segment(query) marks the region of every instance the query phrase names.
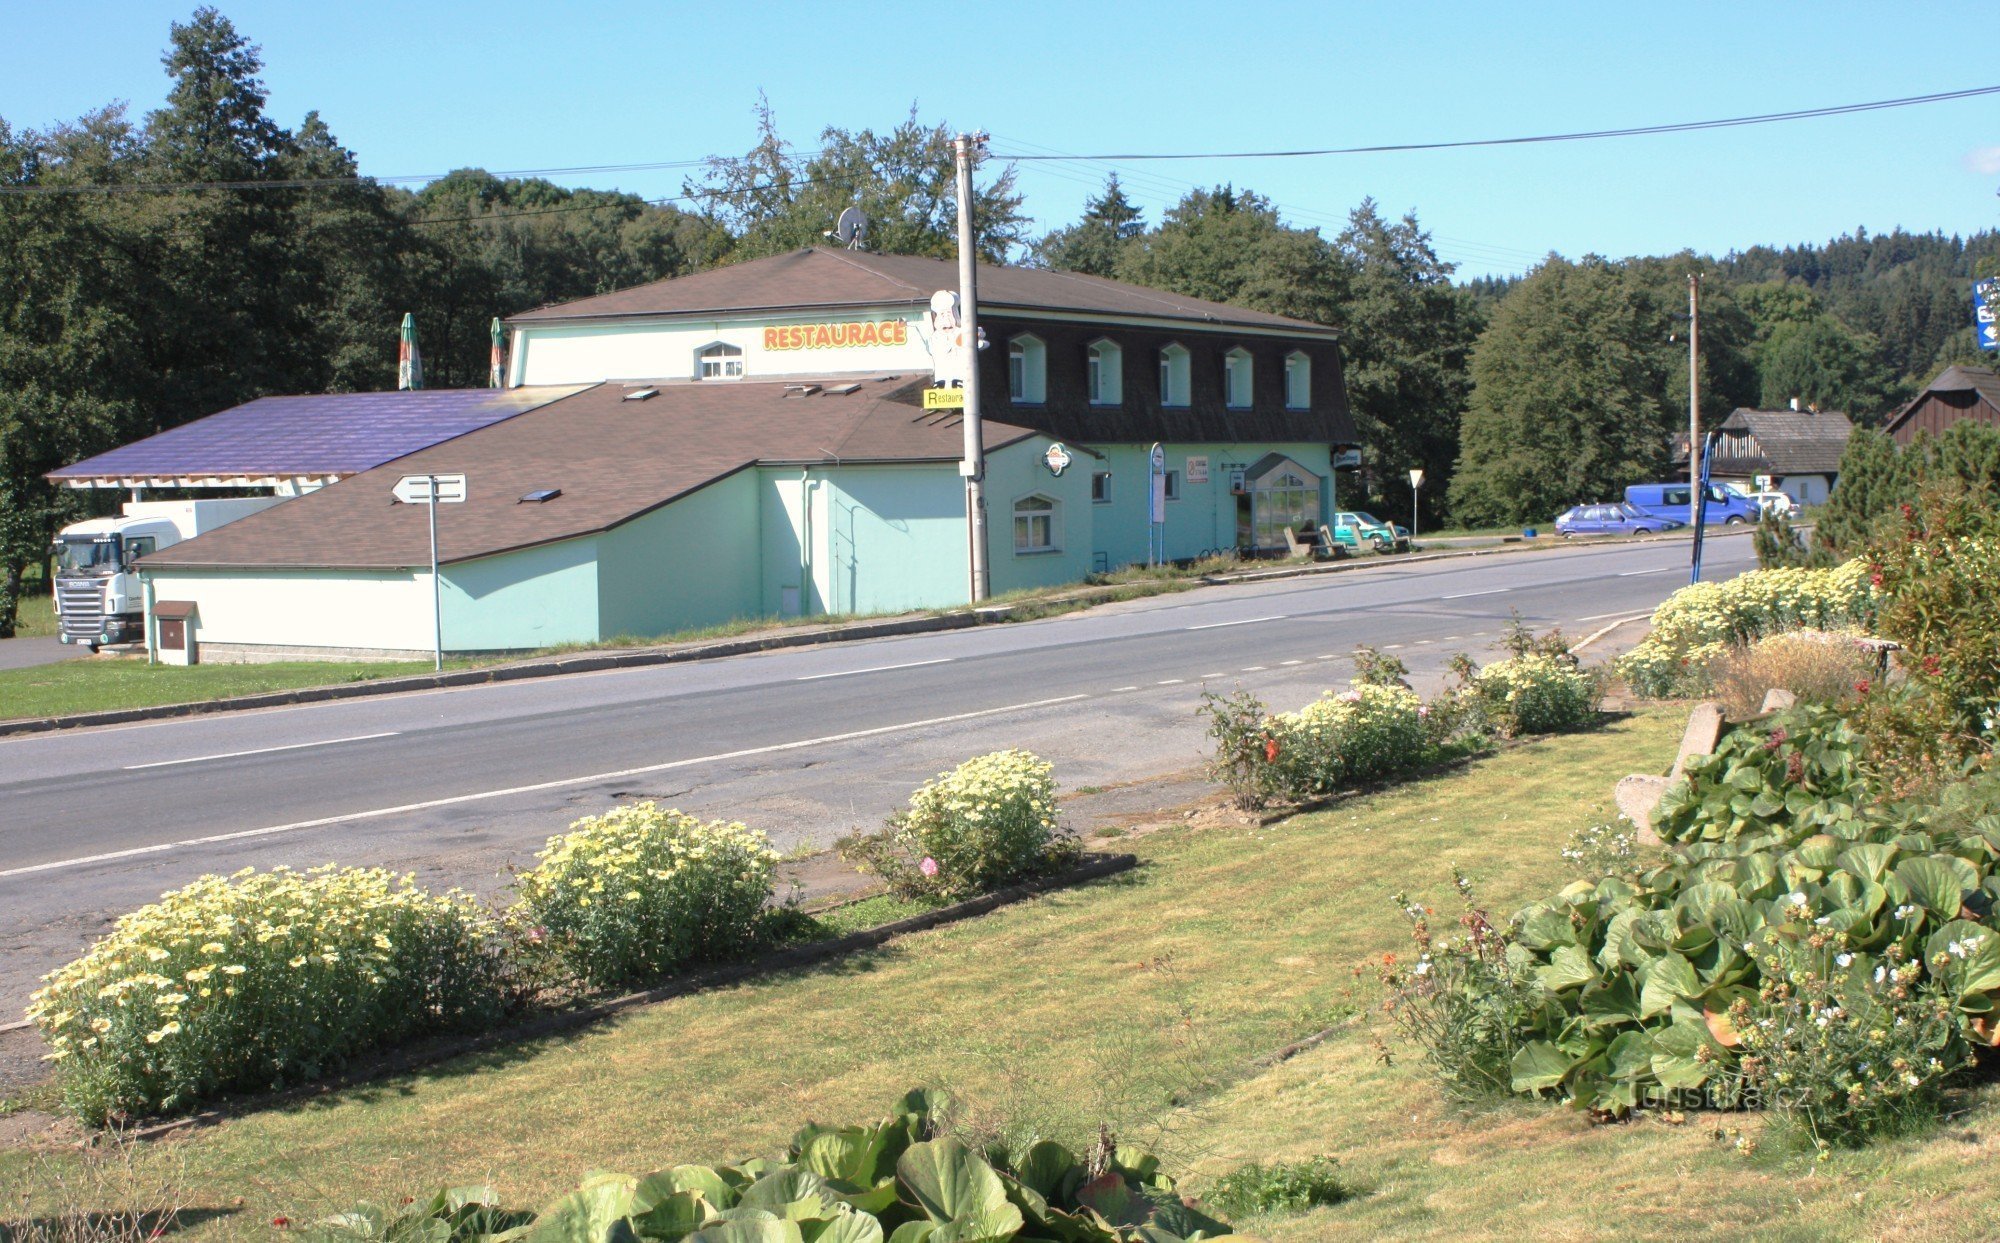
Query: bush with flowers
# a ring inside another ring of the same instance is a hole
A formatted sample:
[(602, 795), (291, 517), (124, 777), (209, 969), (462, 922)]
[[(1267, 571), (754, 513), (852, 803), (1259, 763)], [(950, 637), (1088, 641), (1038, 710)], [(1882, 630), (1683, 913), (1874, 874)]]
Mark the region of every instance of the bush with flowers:
[(1880, 599), (1871, 569), (1864, 561), (1854, 560), (1832, 569), (1785, 568), (1751, 571), (1725, 581), (1697, 583), (1678, 590), (1654, 612), (1649, 636), (1617, 662), (1617, 669), (1637, 694), (1654, 698), (1706, 692), (1709, 665), (1733, 647), (1763, 636), (1798, 629), (1834, 630), (1870, 628)]
[(383, 870), (337, 869), (329, 866), (300, 873), (283, 868), (202, 878), (125, 917), (83, 957), (46, 976), (28, 1011), (49, 1045), (66, 1107), (88, 1121), (179, 1110), (223, 1091), (279, 1087), (311, 1079), (364, 1052), (424, 1034), (482, 1026), (501, 1016), (507, 1002), (493, 924), (475, 903), (456, 891), (434, 896)]
[(1283, 795), (1294, 802), (1324, 797), (1359, 782), (1372, 780), (1427, 763), (1433, 755), (1425, 723), (1426, 707), (1415, 691), (1396, 685), (1360, 684), (1343, 693), (1325, 695), (1297, 712), (1276, 714), (1267, 720), (1267, 757)]
[(932, 901), (949, 901), (1056, 870), (1074, 861), (1079, 851), (1075, 839), (1061, 827), (1052, 765), (1023, 750), (1005, 750), (973, 758), (920, 787), (882, 833), (842, 839), (840, 851), (864, 870), (879, 874), (899, 896)]
[(770, 917), (778, 856), (762, 833), (738, 823), (706, 822), (646, 800), (575, 821), (568, 832), (551, 838), (537, 857), (538, 865), (515, 880), (520, 903), (509, 913), (525, 955), (552, 963), (562, 976), (591, 987), (648, 983), (689, 965), (737, 957), (761, 944)]
[(1530, 653), (1501, 660), (1477, 670), (1466, 687), (1502, 737), (1575, 731), (1590, 723), (1596, 716), (1600, 693), (1597, 677), (1581, 669), (1573, 658), (1537, 653)]

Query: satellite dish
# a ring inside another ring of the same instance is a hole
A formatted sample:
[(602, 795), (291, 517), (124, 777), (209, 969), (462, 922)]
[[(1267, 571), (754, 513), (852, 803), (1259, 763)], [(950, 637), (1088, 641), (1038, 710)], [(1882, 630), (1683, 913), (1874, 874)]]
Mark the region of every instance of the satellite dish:
[(836, 238), (849, 249), (864, 249), (868, 220), (865, 214), (857, 207), (847, 207), (840, 215), (837, 221), (835, 233)]

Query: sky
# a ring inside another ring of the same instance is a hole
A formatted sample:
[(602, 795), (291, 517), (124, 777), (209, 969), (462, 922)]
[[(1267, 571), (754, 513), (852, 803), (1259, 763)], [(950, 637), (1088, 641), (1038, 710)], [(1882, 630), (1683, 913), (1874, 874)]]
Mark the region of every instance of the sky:
[[(1484, 139), (1722, 118), (2000, 85), (2000, 63), (1986, 59), (1992, 8), (1968, 3), (1482, 3), (1078, 3), (725, 3), (379, 0), (220, 0), (218, 6), (263, 52), (270, 113), (288, 126), (316, 108), (370, 176), (406, 176), (474, 166), (496, 171), (680, 161), (743, 153), (755, 142), (758, 92), (767, 95), (783, 136), (809, 151), (822, 127), (889, 129), (915, 107), (923, 121), (991, 132), (994, 154), (1245, 151)], [(1195, 185), (1230, 183), (1267, 195), (1291, 223), (1334, 231), (1365, 196), (1393, 215), (1413, 210), (1462, 277), (1522, 272), (1545, 254), (1626, 256), (1820, 241), (1861, 228), (1965, 233), (2000, 224), (2000, 95), (1847, 116), (1695, 133), (1474, 150), (1292, 159), (1021, 163), (1019, 183), (1038, 232), (1071, 222), (1114, 167), (1151, 222)], [(123, 100), (139, 116), (164, 99), (160, 51), (192, 0), (0, 0), (0, 23), (15, 50), (0, 71), (0, 119), (35, 129)], [(660, 197), (679, 194), (686, 169), (564, 175), (553, 180)]]

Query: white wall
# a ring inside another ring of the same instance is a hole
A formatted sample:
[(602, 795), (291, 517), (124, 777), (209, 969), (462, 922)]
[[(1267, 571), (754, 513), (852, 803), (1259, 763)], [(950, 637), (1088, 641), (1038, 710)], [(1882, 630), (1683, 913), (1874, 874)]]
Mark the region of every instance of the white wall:
[(1797, 504), (1802, 506), (1823, 504), (1828, 498), (1831, 489), (1826, 475), (1810, 474), (1783, 477), (1779, 482), (1779, 488)]
[(155, 570), (150, 576), (154, 600), (192, 600), (199, 606), (197, 637), (199, 642), (392, 649), (429, 651), (433, 646), (432, 599), (428, 571), (260, 571), (248, 573)]
[[(525, 325), (515, 328), (510, 366), (512, 384), (526, 385), (695, 378), (695, 350), (721, 340), (742, 349), (746, 380), (791, 375), (900, 372), (928, 375), (931, 362), (924, 316), (907, 312), (830, 311), (822, 314), (693, 321), (632, 320), (560, 325)], [(807, 328), (820, 325), (897, 324), (905, 335), (903, 343), (813, 348), (769, 348), (767, 329)]]

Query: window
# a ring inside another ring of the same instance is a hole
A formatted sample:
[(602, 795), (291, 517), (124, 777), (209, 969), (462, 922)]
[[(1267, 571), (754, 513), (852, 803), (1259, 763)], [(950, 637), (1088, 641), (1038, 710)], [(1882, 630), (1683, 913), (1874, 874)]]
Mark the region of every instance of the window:
[(697, 350), (695, 356), (697, 364), (696, 378), (701, 380), (738, 379), (744, 375), (743, 349), (723, 342), (716, 342)]
[(156, 537), (150, 536), (127, 537), (124, 541), (124, 554), (128, 564), (134, 560), (151, 554), (156, 548)]
[(1190, 405), (1190, 356), (1188, 350), (1177, 344), (1171, 344), (1160, 350), (1159, 367), (1160, 404), (1165, 407), (1184, 407)]
[(1238, 347), (1225, 353), (1223, 371), (1225, 402), (1229, 408), (1241, 409), (1252, 406), (1252, 358), (1248, 351)]
[(1119, 405), (1122, 400), (1122, 349), (1110, 340), (1100, 340), (1089, 345), (1087, 359), (1087, 389), (1089, 402), (1093, 405)]
[(1177, 470), (1169, 470), (1164, 473), (1163, 483), (1165, 500), (1176, 501), (1181, 498), (1181, 472)]
[(1109, 472), (1097, 472), (1092, 474), (1091, 498), (1094, 504), (1108, 504), (1110, 500), (1111, 476)]
[(1016, 555), (1053, 552), (1058, 550), (1058, 507), (1055, 501), (1043, 495), (1030, 495), (1015, 502), (1014, 509), (1014, 540)]
[(1660, 503), (1665, 506), (1688, 506), (1692, 501), (1691, 489), (1686, 487), (1664, 489)]
[(1285, 357), (1285, 404), (1287, 409), (1296, 410), (1308, 409), (1311, 404), (1311, 365), (1309, 357), (1303, 351), (1294, 351)]
[(1018, 404), (1042, 404), (1045, 400), (1046, 388), (1045, 347), (1039, 338), (1026, 334), (1013, 338), (1009, 347), (1009, 384), (1011, 401)]

